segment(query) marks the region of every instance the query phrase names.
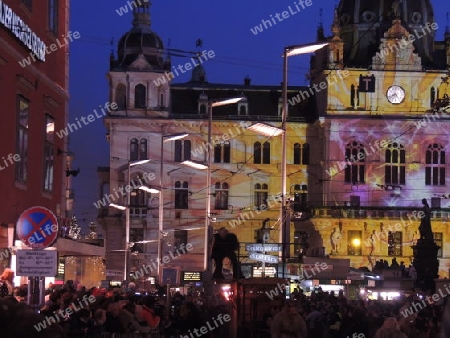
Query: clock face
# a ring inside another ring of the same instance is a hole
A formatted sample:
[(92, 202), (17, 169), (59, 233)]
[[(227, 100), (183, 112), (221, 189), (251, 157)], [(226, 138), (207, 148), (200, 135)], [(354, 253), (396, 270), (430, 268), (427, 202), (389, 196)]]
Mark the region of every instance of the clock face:
[(399, 86), (392, 86), (388, 89), (387, 93), (387, 97), (389, 102), (393, 104), (398, 104), (402, 103), (405, 98), (405, 93), (404, 89)]

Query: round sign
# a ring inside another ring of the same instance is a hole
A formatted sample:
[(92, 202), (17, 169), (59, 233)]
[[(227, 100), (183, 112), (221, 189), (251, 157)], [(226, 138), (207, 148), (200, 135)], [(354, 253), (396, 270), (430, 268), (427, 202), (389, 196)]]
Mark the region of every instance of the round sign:
[(57, 239), (59, 230), (58, 222), (56, 216), (49, 210), (43, 207), (36, 206), (25, 210), (20, 216), (16, 225), (16, 232), (17, 238), (25, 244), (33, 249), (42, 249), (48, 247)]

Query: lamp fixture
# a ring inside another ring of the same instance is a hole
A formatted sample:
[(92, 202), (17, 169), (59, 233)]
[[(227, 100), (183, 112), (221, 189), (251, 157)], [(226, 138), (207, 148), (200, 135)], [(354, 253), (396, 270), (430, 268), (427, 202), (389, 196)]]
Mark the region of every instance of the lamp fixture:
[(199, 162), (191, 161), (188, 160), (186, 161), (181, 162), (181, 164), (197, 169), (203, 170), (208, 169), (208, 166), (205, 165)]
[(142, 190), (149, 193), (160, 193), (160, 190), (154, 189), (155, 188), (150, 188), (146, 186), (141, 186), (140, 185), (139, 190)]
[(277, 136), (281, 135), (285, 131), (283, 129), (276, 127), (270, 125), (265, 123), (256, 123), (247, 128), (247, 129), (251, 130), (259, 134), (261, 134), (268, 137)]

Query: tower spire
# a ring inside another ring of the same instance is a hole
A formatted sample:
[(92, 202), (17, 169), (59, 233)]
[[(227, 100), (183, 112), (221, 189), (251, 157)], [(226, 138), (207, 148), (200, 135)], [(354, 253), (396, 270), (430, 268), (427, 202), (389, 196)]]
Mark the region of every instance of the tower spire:
[(332, 27), (331, 26), (332, 30), (333, 36), (340, 37), (340, 25), (338, 12), (338, 8), (336, 6), (334, 12), (334, 17)]
[(319, 21), (317, 31), (317, 41), (321, 41), (325, 40), (323, 24), (323, 10), (321, 7), (319, 10)]
[(446, 22), (447, 20), (445, 34), (445, 39), (449, 39), (450, 37), (450, 24), (449, 26), (450, 18), (450, 12), (447, 12), (446, 15)]
[(152, 4), (150, 0), (146, 1), (147, 2), (138, 1), (139, 4), (133, 9), (133, 19), (132, 24), (134, 28), (149, 28), (151, 25), (150, 8), (151, 4)]

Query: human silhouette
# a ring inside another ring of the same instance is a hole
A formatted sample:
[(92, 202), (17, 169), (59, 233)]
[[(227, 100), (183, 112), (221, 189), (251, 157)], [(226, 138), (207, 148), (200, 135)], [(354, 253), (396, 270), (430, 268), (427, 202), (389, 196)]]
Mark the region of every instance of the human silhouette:
[(223, 226), (218, 231), (214, 236), (212, 246), (212, 252), (211, 257), (215, 263), (215, 270), (213, 274), (213, 279), (224, 279), (222, 272), (223, 264), (223, 260), (225, 257), (229, 258), (232, 264), (233, 268), (233, 279), (240, 279), (244, 277), (239, 266), (239, 263), (235, 251), (239, 249), (239, 242), (236, 235), (227, 231)]
[(430, 208), (426, 199), (422, 199), (423, 209), (424, 215), (421, 220), (420, 226), (419, 227), (420, 235), (420, 239), (423, 240), (429, 240), (434, 241), (433, 233), (432, 231), (430, 218), (431, 216)]

